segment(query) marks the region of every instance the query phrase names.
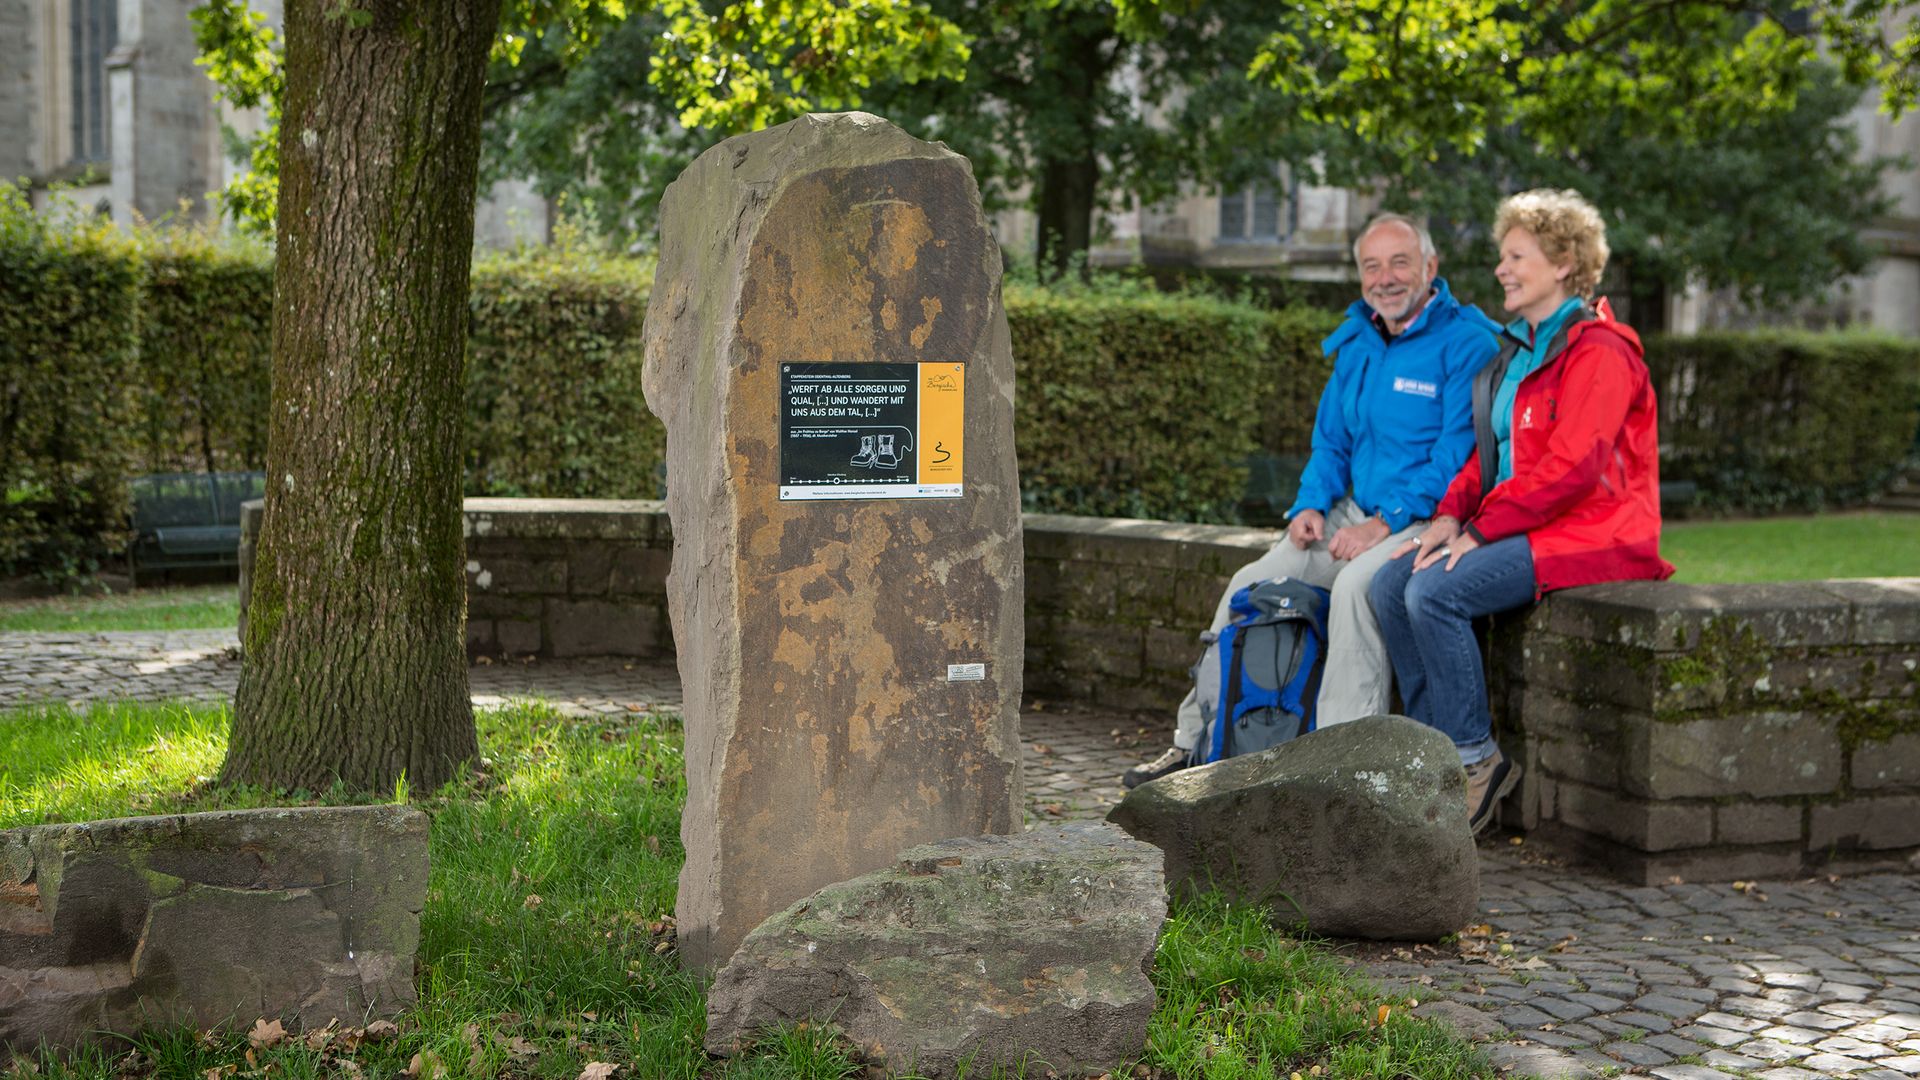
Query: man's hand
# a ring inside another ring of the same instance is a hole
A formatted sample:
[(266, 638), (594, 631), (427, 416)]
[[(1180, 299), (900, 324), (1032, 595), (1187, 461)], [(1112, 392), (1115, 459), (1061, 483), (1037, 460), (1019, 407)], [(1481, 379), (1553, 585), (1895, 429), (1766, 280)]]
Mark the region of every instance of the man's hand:
[(1350, 560), (1372, 548), (1392, 534), (1386, 522), (1379, 517), (1372, 517), (1359, 524), (1341, 528), (1334, 533), (1327, 549), (1335, 559)]
[(1288, 522), (1287, 533), (1288, 537), (1298, 549), (1304, 550), (1313, 543), (1325, 537), (1325, 527), (1324, 516), (1319, 510), (1303, 509)]
[(1422, 534), (1401, 544), (1391, 555), (1391, 559), (1399, 559), (1411, 552), (1417, 552), (1414, 569), (1418, 570), (1431, 561), (1428, 557), (1431, 553), (1447, 546), (1450, 541), (1462, 532), (1458, 519), (1443, 515), (1434, 519)]

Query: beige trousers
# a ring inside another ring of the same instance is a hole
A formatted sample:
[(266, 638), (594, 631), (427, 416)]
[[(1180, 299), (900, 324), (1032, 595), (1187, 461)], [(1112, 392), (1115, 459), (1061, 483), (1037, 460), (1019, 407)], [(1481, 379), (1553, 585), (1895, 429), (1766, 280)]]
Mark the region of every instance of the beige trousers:
[[(1397, 547), (1425, 529), (1426, 521), (1415, 522), (1351, 560), (1335, 560), (1327, 550), (1328, 539), (1340, 528), (1361, 523), (1367, 516), (1350, 497), (1339, 500), (1326, 515), (1326, 537), (1303, 550), (1284, 537), (1264, 555), (1235, 572), (1218, 604), (1210, 629), (1217, 634), (1229, 620), (1232, 593), (1254, 582), (1284, 575), (1330, 591), (1327, 656), (1317, 703), (1317, 726), (1324, 727), (1386, 712), (1390, 703), (1391, 671), (1383, 639), (1369, 601), (1369, 584)], [(1203, 722), (1195, 691), (1190, 690), (1178, 710), (1175, 746), (1191, 751), (1198, 739)]]

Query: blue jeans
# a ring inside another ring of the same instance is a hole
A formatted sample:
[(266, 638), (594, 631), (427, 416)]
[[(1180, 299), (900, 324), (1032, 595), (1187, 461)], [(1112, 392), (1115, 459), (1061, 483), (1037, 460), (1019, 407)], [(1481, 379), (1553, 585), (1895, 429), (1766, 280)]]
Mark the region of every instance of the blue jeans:
[(1470, 622), (1476, 617), (1521, 606), (1535, 599), (1536, 582), (1530, 548), (1524, 535), (1503, 539), (1466, 553), (1450, 572), (1442, 560), (1414, 574), (1415, 552), (1387, 563), (1373, 579), (1370, 595), (1407, 712), (1411, 717), (1451, 737), (1466, 766), (1482, 761), (1496, 753), (1480, 650)]

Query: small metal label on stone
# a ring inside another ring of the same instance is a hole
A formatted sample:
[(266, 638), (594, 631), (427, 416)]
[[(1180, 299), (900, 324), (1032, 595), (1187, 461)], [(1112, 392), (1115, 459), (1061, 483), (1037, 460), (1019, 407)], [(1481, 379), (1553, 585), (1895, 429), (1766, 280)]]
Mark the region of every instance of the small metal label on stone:
[(780, 430), (780, 500), (932, 498), (961, 497), (965, 365), (956, 363), (787, 363), (781, 365)]
[(949, 664), (947, 670), (947, 678), (949, 682), (970, 681), (984, 681), (986, 672), (986, 663), (970, 663), (968, 664)]

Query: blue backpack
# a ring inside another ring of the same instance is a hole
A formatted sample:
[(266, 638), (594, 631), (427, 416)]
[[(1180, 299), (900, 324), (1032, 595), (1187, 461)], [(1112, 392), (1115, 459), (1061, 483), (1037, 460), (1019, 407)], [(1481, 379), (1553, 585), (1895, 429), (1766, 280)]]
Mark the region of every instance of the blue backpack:
[(1329, 591), (1283, 576), (1237, 590), (1230, 599), (1231, 621), (1213, 638), (1195, 670), (1197, 695), (1205, 725), (1192, 757), (1196, 765), (1272, 747), (1314, 730)]

